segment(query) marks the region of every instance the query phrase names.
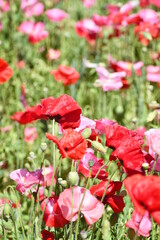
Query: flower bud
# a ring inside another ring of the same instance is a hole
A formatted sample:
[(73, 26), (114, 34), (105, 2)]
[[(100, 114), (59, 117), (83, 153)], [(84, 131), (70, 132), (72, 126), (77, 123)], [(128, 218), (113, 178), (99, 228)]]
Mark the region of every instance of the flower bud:
[(62, 178), (58, 178), (58, 182), (60, 185), (63, 180)]
[(119, 215), (117, 213), (113, 213), (110, 218), (110, 222), (111, 226), (114, 226), (118, 221), (118, 219)]
[(29, 163), (25, 163), (25, 168), (29, 170), (31, 169), (31, 167)]
[(76, 186), (78, 185), (79, 180), (79, 176), (77, 172), (69, 172), (68, 177), (68, 179), (71, 185)]
[(62, 180), (60, 183), (61, 186), (65, 188), (67, 187), (67, 181), (66, 180)]
[(4, 214), (4, 216), (8, 217), (10, 214), (11, 209), (9, 205), (10, 204), (5, 204), (3, 212)]
[(80, 232), (80, 234), (82, 238), (83, 239), (87, 239), (87, 231), (83, 230)]
[(101, 153), (106, 153), (106, 150), (102, 144), (97, 141), (91, 141), (92, 146), (98, 151), (103, 152)]
[(44, 192), (43, 193), (45, 197), (48, 197), (48, 192), (49, 194), (48, 189), (44, 189)]
[(149, 168), (149, 164), (147, 163), (143, 163), (142, 166), (144, 170), (148, 170)]
[(30, 152), (29, 154), (29, 158), (33, 160), (33, 159), (37, 158), (36, 157), (34, 152)]
[(47, 148), (47, 144), (45, 142), (41, 143), (40, 149), (41, 147), (42, 152), (45, 152)]
[(90, 159), (88, 162), (89, 167), (93, 167), (94, 163), (94, 160)]
[(89, 138), (91, 134), (91, 129), (89, 128), (87, 128), (83, 130), (82, 135), (85, 139)]
[(122, 190), (119, 194), (119, 196), (122, 196), (123, 197), (127, 195), (127, 191), (126, 190)]

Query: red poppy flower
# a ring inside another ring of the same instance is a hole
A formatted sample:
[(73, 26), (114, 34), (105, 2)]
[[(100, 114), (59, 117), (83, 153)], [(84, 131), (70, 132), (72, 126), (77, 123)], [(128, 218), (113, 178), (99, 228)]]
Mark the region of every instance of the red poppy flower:
[(63, 81), (61, 82), (65, 85), (75, 84), (79, 78), (80, 76), (80, 75), (74, 68), (67, 66), (60, 65), (57, 70), (52, 70), (51, 73), (54, 77), (56, 81)]
[(141, 149), (141, 145), (143, 144), (143, 140), (141, 136), (140, 136), (135, 132), (117, 124), (113, 125), (110, 125), (106, 127), (106, 145), (114, 149), (115, 149), (112, 153), (110, 157), (110, 160), (114, 160), (117, 158), (121, 161), (124, 167), (126, 172), (130, 175), (137, 173), (143, 172), (142, 167), (142, 163), (146, 162), (145, 158)]
[(49, 97), (49, 98), (41, 100), (41, 104), (36, 105), (38, 106), (28, 108), (23, 112), (17, 112), (10, 118), (20, 123), (21, 124), (26, 124), (38, 119), (42, 119), (46, 120), (51, 119), (55, 119), (56, 122), (60, 123), (63, 128), (65, 129), (70, 127), (74, 128), (78, 127), (80, 123), (80, 119), (81, 109), (73, 98), (69, 96), (64, 94), (58, 98)]
[(7, 62), (6, 62), (2, 59), (0, 59), (0, 84), (2, 84), (9, 80), (12, 76), (13, 74), (13, 70), (9, 67)]
[(55, 136), (52, 135), (48, 133), (46, 133), (46, 137), (53, 142), (56, 143), (57, 146), (62, 156), (62, 158), (66, 158), (67, 157), (76, 160), (80, 160), (84, 155), (86, 151), (87, 147), (87, 141), (83, 138), (81, 134), (71, 129), (67, 129), (65, 132), (65, 133), (61, 139), (60, 140)]
[[(122, 184), (122, 182), (118, 181), (110, 181), (109, 184), (108, 183), (108, 181), (101, 181), (99, 184), (95, 185), (94, 185), (90, 188), (90, 192), (94, 195), (95, 195), (99, 198), (103, 198), (102, 197), (105, 191), (106, 187), (108, 188), (107, 189), (104, 200), (103, 201), (104, 204), (109, 204), (111, 208), (112, 208), (114, 212), (122, 212), (125, 205), (123, 201), (123, 197), (121, 196), (115, 195), (116, 190), (117, 191), (120, 191)], [(108, 185), (108, 187), (106, 186)]]
[[(68, 222), (63, 216), (60, 208), (57, 201), (58, 201), (58, 197), (57, 196), (53, 196), (48, 199), (48, 202), (47, 199), (44, 200), (41, 205), (41, 209), (43, 210), (46, 204), (46, 207), (44, 213), (43, 220), (44, 221), (46, 226), (51, 227), (59, 228), (63, 228)], [(47, 200), (47, 205), (46, 203)]]
[(41, 236), (42, 240), (54, 240), (54, 234), (53, 233), (46, 230), (42, 230), (41, 232)]
[[(147, 46), (150, 42), (153, 39), (157, 39), (160, 35), (160, 26), (158, 22), (158, 24), (156, 23), (157, 24), (152, 24), (148, 22), (142, 22), (141, 24), (135, 27), (134, 31), (137, 36), (138, 34), (139, 39), (142, 44), (142, 45)], [(149, 35), (151, 39), (150, 39), (146, 36), (145, 35), (145, 34), (149, 34)]]
[(136, 211), (142, 216), (144, 216), (146, 210), (147, 210), (156, 222), (160, 225), (160, 177), (156, 176), (144, 176), (137, 174), (136, 174), (124, 180), (124, 184), (126, 188), (134, 206)]

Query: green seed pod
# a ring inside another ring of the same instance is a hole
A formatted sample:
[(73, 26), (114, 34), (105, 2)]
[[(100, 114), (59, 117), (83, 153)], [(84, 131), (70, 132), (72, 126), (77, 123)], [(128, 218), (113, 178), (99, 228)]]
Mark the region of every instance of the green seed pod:
[(67, 181), (66, 180), (62, 180), (60, 184), (62, 187), (66, 188), (67, 186)]
[(77, 172), (69, 172), (68, 176), (68, 180), (71, 185), (73, 186), (77, 186), (79, 181), (79, 176)]
[(103, 152), (101, 153), (106, 153), (106, 150), (102, 144), (97, 141), (91, 141), (92, 146), (98, 151)]
[(91, 129), (89, 128), (87, 128), (83, 130), (82, 135), (85, 139), (89, 138), (91, 134)]
[(47, 148), (47, 144), (45, 142), (41, 143), (40, 149), (41, 147), (42, 152), (45, 152)]
[(148, 170), (149, 168), (149, 164), (147, 163), (143, 163), (142, 166), (144, 170)]

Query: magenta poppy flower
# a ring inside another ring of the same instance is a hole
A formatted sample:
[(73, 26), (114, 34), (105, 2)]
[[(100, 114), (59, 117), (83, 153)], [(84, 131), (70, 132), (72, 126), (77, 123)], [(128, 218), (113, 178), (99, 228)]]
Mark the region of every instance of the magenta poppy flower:
[(160, 82), (160, 67), (158, 66), (147, 66), (147, 80), (153, 82)]
[[(93, 167), (92, 165), (91, 172), (91, 178), (94, 178), (99, 170), (104, 164), (104, 160), (103, 159), (99, 159), (94, 155), (94, 151), (92, 149), (88, 148), (86, 151), (85, 155), (83, 157), (80, 161), (78, 166), (78, 170), (86, 177), (89, 177), (89, 173), (90, 169), (89, 162), (92, 161)], [(99, 173), (97, 177), (97, 178), (102, 180), (106, 180), (108, 173), (106, 171), (106, 166), (104, 166)]]
[(95, 0), (81, 0), (83, 1), (83, 5), (85, 8), (89, 8), (93, 6), (95, 4)]
[[(79, 208), (85, 191), (85, 188), (83, 188), (78, 186), (73, 188), (73, 197), (72, 194), (72, 189), (65, 189), (59, 196), (58, 203), (63, 215), (66, 220), (71, 221), (71, 213), (72, 215), (72, 221), (76, 221), (78, 217)], [(86, 191), (82, 205), (80, 211), (84, 216), (85, 219), (88, 225), (89, 224), (90, 225), (98, 221), (102, 216), (104, 209), (104, 204), (99, 201), (91, 194), (89, 190), (86, 190)], [(72, 198), (73, 199), (73, 206), (72, 204)]]
[(5, 1), (7, 0), (0, 0), (0, 10), (3, 12), (8, 12), (10, 9), (10, 5), (9, 0)]
[(13, 180), (17, 183), (16, 189), (22, 194), (26, 193), (25, 192), (30, 190), (34, 185), (41, 184), (43, 180), (42, 169), (39, 169), (33, 172), (29, 172), (25, 169), (19, 169), (12, 172), (11, 171), (10, 178)]
[(99, 135), (100, 134), (101, 136), (101, 134), (105, 134), (106, 130), (105, 131), (106, 126), (115, 124), (117, 122), (107, 119), (108, 118), (103, 118), (99, 120), (95, 120), (96, 124), (96, 128), (95, 128)]
[(28, 18), (34, 16), (38, 16), (42, 14), (44, 9), (44, 7), (43, 3), (42, 3), (37, 0), (22, 0), (21, 3), (21, 8), (22, 10)]
[(132, 74), (132, 70), (133, 68), (136, 73), (136, 75), (141, 76), (141, 70), (144, 65), (144, 63), (140, 61), (140, 62), (135, 63), (120, 61), (117, 62), (115, 59), (114, 60), (110, 54), (108, 57), (109, 67), (110, 67), (114, 70), (118, 72), (125, 71), (127, 75), (127, 76), (131, 76)]
[(102, 87), (102, 88), (104, 92), (108, 91), (112, 91), (121, 89), (123, 86), (123, 80), (126, 76), (126, 73), (124, 71), (122, 72), (109, 73), (106, 68), (98, 67), (96, 70), (99, 76), (99, 78), (94, 84), (95, 87)]
[(101, 28), (95, 24), (95, 22), (91, 19), (83, 19), (85, 20), (78, 21), (76, 24), (75, 28), (76, 32), (80, 37), (84, 37), (90, 44), (94, 44), (96, 39), (99, 37), (100, 37), (101, 33)]
[(44, 28), (44, 26), (45, 28), (44, 23), (40, 22), (35, 23), (31, 21), (26, 21), (24, 22), (19, 26), (18, 30), (23, 33), (28, 35), (28, 38), (30, 43), (35, 44), (44, 39), (48, 36), (48, 30), (47, 32)]
[[(68, 222), (69, 221), (64, 218), (61, 208), (59, 206), (58, 202), (58, 198), (57, 196), (53, 196), (48, 199), (48, 202), (46, 198), (41, 204), (41, 209), (43, 210), (46, 204), (46, 207), (44, 213), (43, 220), (46, 226), (51, 227), (59, 228), (63, 228)], [(46, 203), (47, 201), (47, 205)]]
[(36, 140), (38, 137), (37, 129), (34, 127), (32, 128), (25, 128), (24, 131), (24, 141), (29, 143), (33, 143), (35, 139)]
[(50, 9), (46, 11), (46, 14), (49, 20), (53, 22), (60, 22), (64, 19), (68, 17), (68, 14), (64, 11), (60, 9), (54, 8), (52, 9)]
[(142, 216), (138, 214), (139, 213), (134, 210), (133, 214), (132, 215), (132, 219), (128, 221), (125, 225), (125, 226), (134, 230), (138, 235), (139, 236), (149, 237), (150, 232), (152, 228), (152, 224), (150, 219), (149, 217), (149, 213), (146, 211), (144, 215)]

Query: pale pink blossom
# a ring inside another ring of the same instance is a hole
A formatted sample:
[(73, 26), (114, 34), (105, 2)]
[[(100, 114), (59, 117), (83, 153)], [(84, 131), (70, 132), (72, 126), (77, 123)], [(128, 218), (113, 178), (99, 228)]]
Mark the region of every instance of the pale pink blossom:
[(0, 129), (2, 133), (4, 133), (8, 132), (12, 129), (12, 125), (7, 126), (3, 127)]
[(140, 17), (143, 22), (149, 22), (153, 24), (158, 22), (159, 20), (159, 18), (157, 12), (151, 9), (143, 9), (138, 12), (138, 13)]
[(54, 8), (52, 9), (50, 9), (46, 11), (46, 14), (50, 21), (55, 22), (60, 22), (64, 19), (68, 17), (68, 14), (64, 11), (60, 9)]
[(21, 3), (21, 8), (23, 12), (24, 12), (27, 17), (38, 16), (42, 14), (44, 9), (44, 7), (43, 3), (42, 3), (37, 0), (22, 0)]
[(19, 169), (12, 172), (11, 171), (10, 178), (13, 180), (17, 183), (16, 189), (22, 194), (26, 193), (25, 192), (30, 190), (34, 185), (41, 184), (41, 183), (43, 180), (42, 169), (37, 169), (36, 171), (32, 172), (30, 172), (25, 169)]
[(146, 139), (148, 144), (149, 148), (151, 151), (150, 153), (152, 153), (152, 152), (157, 154), (160, 155), (160, 128), (158, 129), (151, 129), (145, 132)]
[(80, 120), (80, 126), (74, 130), (81, 133), (84, 129), (89, 128), (94, 129), (96, 124), (95, 121), (81, 115)]
[(131, 1), (130, 1), (123, 5), (120, 9), (120, 13), (127, 13), (127, 14), (131, 12), (133, 9), (139, 5), (139, 2), (135, 0)]
[(122, 61), (117, 61), (114, 59), (113, 59), (111, 55), (108, 55), (108, 60), (110, 67), (114, 70), (118, 72), (125, 71), (127, 75), (127, 76), (131, 76), (132, 74), (132, 70), (134, 70), (136, 74), (136, 75), (141, 76), (141, 70), (144, 65), (144, 63), (140, 61), (135, 63)]
[(147, 80), (153, 82), (160, 82), (160, 67), (158, 66), (149, 66), (146, 68), (147, 72)]
[(124, 72), (119, 72), (109, 73), (106, 68), (101, 67), (97, 67), (96, 70), (99, 76), (99, 77), (98, 81), (97, 79), (94, 85), (96, 87), (102, 87), (103, 91), (112, 91), (121, 89), (123, 86), (123, 84), (122, 79), (126, 77), (126, 73), (123, 71)]
[[(43, 172), (42, 173), (44, 177), (44, 182), (40, 185), (49, 186), (50, 186), (52, 181), (53, 172), (53, 168), (50, 164), (50, 166), (46, 167), (43, 166), (42, 168)], [(56, 182), (56, 173), (55, 171), (53, 183), (55, 186)]]
[(50, 60), (55, 60), (59, 59), (59, 58), (61, 54), (62, 53), (58, 50), (55, 50), (50, 48), (47, 55), (47, 59)]
[[(68, 189), (66, 189), (62, 192), (60, 193), (58, 201), (58, 204), (61, 210), (63, 215), (66, 220), (71, 221), (71, 214), (72, 216), (72, 221), (76, 221), (78, 217), (79, 208), (83, 197), (84, 196), (84, 198), (81, 206), (80, 211), (83, 215), (88, 225), (89, 224), (90, 225), (98, 221), (102, 216), (104, 209), (104, 204), (99, 201), (91, 194), (89, 190), (86, 190), (86, 193), (84, 188), (78, 186), (73, 188), (73, 195), (72, 192), (72, 188)], [(85, 197), (84, 194), (85, 192)], [(72, 201), (73, 198), (73, 203)]]
[(31, 128), (27, 127), (24, 129), (24, 141), (29, 143), (33, 143), (38, 137), (37, 129), (34, 127)]
[(28, 35), (29, 42), (33, 44), (35, 44), (44, 39), (48, 36), (48, 30), (47, 32), (44, 28), (44, 23), (40, 22), (35, 23), (31, 21), (26, 21), (24, 22), (20, 25), (18, 29), (19, 31), (24, 33)]
[(133, 214), (132, 215), (132, 219), (128, 221), (125, 225), (126, 227), (131, 228), (135, 231), (138, 235), (139, 236), (149, 237), (150, 232), (152, 228), (152, 225), (151, 220), (150, 220), (148, 211), (147, 210), (143, 216), (142, 216), (134, 210)]
[(83, 5), (85, 8), (89, 8), (93, 6), (95, 4), (95, 0), (81, 0), (83, 1)]

